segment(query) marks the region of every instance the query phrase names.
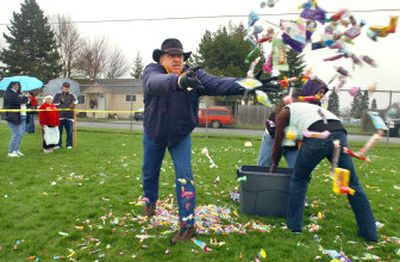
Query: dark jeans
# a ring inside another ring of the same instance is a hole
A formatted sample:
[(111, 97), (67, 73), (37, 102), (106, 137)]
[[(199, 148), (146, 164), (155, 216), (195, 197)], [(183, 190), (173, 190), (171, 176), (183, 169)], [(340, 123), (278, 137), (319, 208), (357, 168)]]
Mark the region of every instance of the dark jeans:
[[(326, 157), (329, 161), (332, 156), (333, 145), (332, 141), (339, 138), (341, 146), (348, 146), (347, 137), (344, 131), (333, 132), (328, 139), (305, 139), (299, 152), (295, 165), (291, 183), (287, 216), (287, 224), (290, 229), (295, 232), (301, 232), (303, 224), (304, 204), (308, 184), (311, 178), (311, 173), (318, 163), (320, 163)], [(359, 182), (354, 166), (352, 158), (341, 151), (338, 166), (338, 167), (350, 170), (351, 174), (349, 186), (356, 191), (354, 195), (347, 195), (348, 200), (355, 215), (359, 230), (360, 235), (367, 240), (373, 241), (377, 241), (377, 231), (373, 214), (367, 197), (362, 187)]]
[(32, 113), (27, 113), (26, 124), (25, 132), (28, 133), (34, 133), (35, 131), (34, 114)]
[(66, 132), (67, 139), (66, 142), (66, 146), (69, 147), (69, 146), (72, 147), (73, 141), (73, 124), (74, 124), (73, 120), (69, 119), (61, 119), (60, 122), (59, 129), (60, 133), (60, 137), (58, 145), (60, 148), (62, 145), (62, 139), (63, 127), (65, 128)]
[(196, 192), (193, 178), (191, 162), (192, 148), (191, 136), (189, 135), (177, 143), (167, 147), (155, 143), (144, 133), (143, 140), (144, 156), (142, 170), (142, 179), (144, 194), (145, 197), (149, 199), (150, 204), (156, 203), (158, 199), (159, 183), (160, 170), (165, 153), (167, 148), (173, 161), (175, 169), (175, 177), (177, 201), (181, 227), (188, 227), (193, 226), (195, 221), (194, 212), (196, 200)]

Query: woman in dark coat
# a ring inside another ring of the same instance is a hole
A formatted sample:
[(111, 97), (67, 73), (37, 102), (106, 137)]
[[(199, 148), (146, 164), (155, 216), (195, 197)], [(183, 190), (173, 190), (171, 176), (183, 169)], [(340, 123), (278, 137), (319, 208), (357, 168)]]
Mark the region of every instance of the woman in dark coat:
[(4, 95), (4, 109), (23, 110), (25, 109), (25, 111), (11, 112), (5, 112), (5, 118), (12, 133), (11, 142), (10, 140), (8, 156), (11, 157), (19, 157), (24, 155), (20, 150), (20, 145), (25, 131), (26, 115), (26, 103), (28, 102), (28, 98), (21, 93), (21, 86), (19, 82), (11, 82), (8, 87)]

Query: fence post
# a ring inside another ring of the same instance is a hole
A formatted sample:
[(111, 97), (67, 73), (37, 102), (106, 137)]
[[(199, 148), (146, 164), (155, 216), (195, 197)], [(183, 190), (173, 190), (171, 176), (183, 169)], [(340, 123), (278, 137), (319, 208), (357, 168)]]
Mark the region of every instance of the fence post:
[[(390, 127), (389, 127), (387, 133), (385, 145), (385, 147), (388, 147), (389, 141)], [(392, 103), (392, 90), (390, 90), (389, 97), (389, 102), (388, 111), (391, 107)], [(390, 119), (388, 118), (387, 118), (388, 120)], [(389, 122), (388, 125), (389, 126)]]
[(73, 117), (74, 121), (73, 128), (73, 148), (76, 149), (77, 147), (77, 116), (75, 108), (73, 110)]

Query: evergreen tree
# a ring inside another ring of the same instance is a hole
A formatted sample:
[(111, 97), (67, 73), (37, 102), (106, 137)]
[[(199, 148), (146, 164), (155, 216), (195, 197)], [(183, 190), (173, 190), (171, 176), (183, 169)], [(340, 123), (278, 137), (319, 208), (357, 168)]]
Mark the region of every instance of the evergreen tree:
[(351, 115), (353, 118), (360, 119), (362, 114), (362, 98), (363, 96), (361, 92), (359, 92), (355, 95), (354, 96), (351, 108)]
[[(245, 77), (248, 70), (249, 64), (245, 63), (244, 61), (247, 55), (253, 48), (251, 43), (243, 40), (246, 35), (246, 29), (241, 23), (238, 27), (229, 23), (228, 27), (224, 26), (220, 27), (216, 32), (212, 33), (207, 30), (203, 36), (196, 54), (194, 54), (193, 59), (194, 63), (198, 65), (214, 75), (238, 77)], [(263, 63), (261, 60), (259, 64)]]
[(368, 90), (366, 90), (363, 93), (362, 97), (361, 95), (361, 109), (360, 107), (361, 113), (361, 117), (363, 114), (363, 113), (368, 111), (369, 109), (369, 95)]
[(377, 100), (374, 98), (373, 97), (371, 104), (371, 111), (376, 111), (377, 109)]
[(35, 0), (25, 0), (21, 5), (20, 13), (13, 13), (13, 18), (11, 21), (11, 26), (7, 27), (11, 35), (3, 34), (8, 44), (8, 49), (3, 49), (0, 55), (0, 59), (11, 68), (12, 74), (18, 74), (17, 70), (25, 74), (37, 77), (45, 82), (60, 75), (61, 70), (60, 61), (60, 56), (57, 50), (57, 46), (54, 34), (47, 20), (39, 6)]
[(333, 113), (338, 116), (340, 115), (339, 106), (339, 97), (334, 88), (333, 90), (329, 96), (328, 103), (328, 110), (332, 112)]
[(294, 89), (298, 89), (302, 87), (303, 83), (301, 80), (301, 78), (304, 73), (305, 67), (306, 67), (304, 59), (304, 54), (298, 53), (292, 49), (290, 48), (287, 52), (287, 61), (289, 65), (289, 71), (285, 72), (282, 72), (282, 75), (284, 75), (288, 77), (288, 78), (292, 77), (296, 77), (299, 79), (298, 80), (292, 83), (292, 85)]
[(129, 74), (135, 79), (141, 79), (143, 75), (143, 67), (144, 69), (143, 62), (142, 58), (139, 51), (136, 56), (132, 70), (133, 71)]

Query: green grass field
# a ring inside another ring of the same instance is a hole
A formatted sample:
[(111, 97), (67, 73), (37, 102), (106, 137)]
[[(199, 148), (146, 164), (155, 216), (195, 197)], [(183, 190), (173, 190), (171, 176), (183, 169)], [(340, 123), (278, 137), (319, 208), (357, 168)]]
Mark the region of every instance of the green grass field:
[[(133, 204), (142, 194), (141, 183), (142, 137), (140, 133), (87, 130), (79, 130), (78, 135), (78, 148), (74, 150), (60, 150), (52, 154), (44, 155), (41, 148), (41, 134), (25, 135), (21, 149), (26, 155), (18, 159), (11, 159), (6, 157), (10, 133), (6, 125), (0, 125), (0, 261), (51, 261), (62, 255), (66, 260), (87, 261), (156, 261), (160, 260), (183, 261), (253, 261), (262, 247), (267, 252), (267, 261), (314, 261), (316, 257), (322, 261), (330, 261), (329, 256), (322, 254), (322, 249), (342, 250), (352, 259), (375, 255), (386, 261), (400, 260), (400, 163), (400, 145), (390, 145), (387, 149), (381, 142), (370, 154), (372, 162), (367, 164), (356, 161), (358, 174), (371, 203), (377, 221), (381, 223), (379, 243), (367, 243), (357, 236), (356, 222), (345, 196), (334, 196), (331, 187), (331, 182), (328, 176), (329, 162), (322, 162), (314, 173), (307, 195), (309, 206), (305, 211), (305, 226), (318, 223), (320, 230), (311, 233), (306, 229), (301, 235), (294, 235), (284, 228), (284, 219), (245, 216), (239, 213), (238, 222), (244, 224), (253, 218), (271, 227), (270, 232), (220, 235), (214, 234), (196, 236), (213, 250), (209, 253), (203, 252), (192, 242), (171, 246), (169, 240), (174, 233), (162, 234), (170, 228), (166, 226), (150, 228), (147, 223), (141, 224), (135, 219), (142, 214), (142, 207)], [(236, 179), (236, 168), (242, 165), (256, 163), (260, 137), (204, 137), (196, 134), (193, 138), (193, 166), (197, 188), (197, 205), (213, 204), (239, 210), (239, 206), (230, 199), (229, 192), (238, 188), (239, 183)], [(175, 192), (173, 164), (167, 155), (162, 166), (160, 186), (160, 200)], [(208, 159), (200, 153), (203, 147), (208, 147), (211, 156), (219, 167), (210, 170)], [(157, 236), (141, 242), (136, 236), (145, 234)], [(212, 237), (226, 244), (219, 246), (209, 244)], [(321, 211), (323, 218), (315, 221), (311, 218), (316, 216)], [(254, 147), (244, 147), (244, 141), (251, 141)], [(361, 144), (350, 143), (356, 150)], [(63, 231), (68, 235), (59, 235)]]

